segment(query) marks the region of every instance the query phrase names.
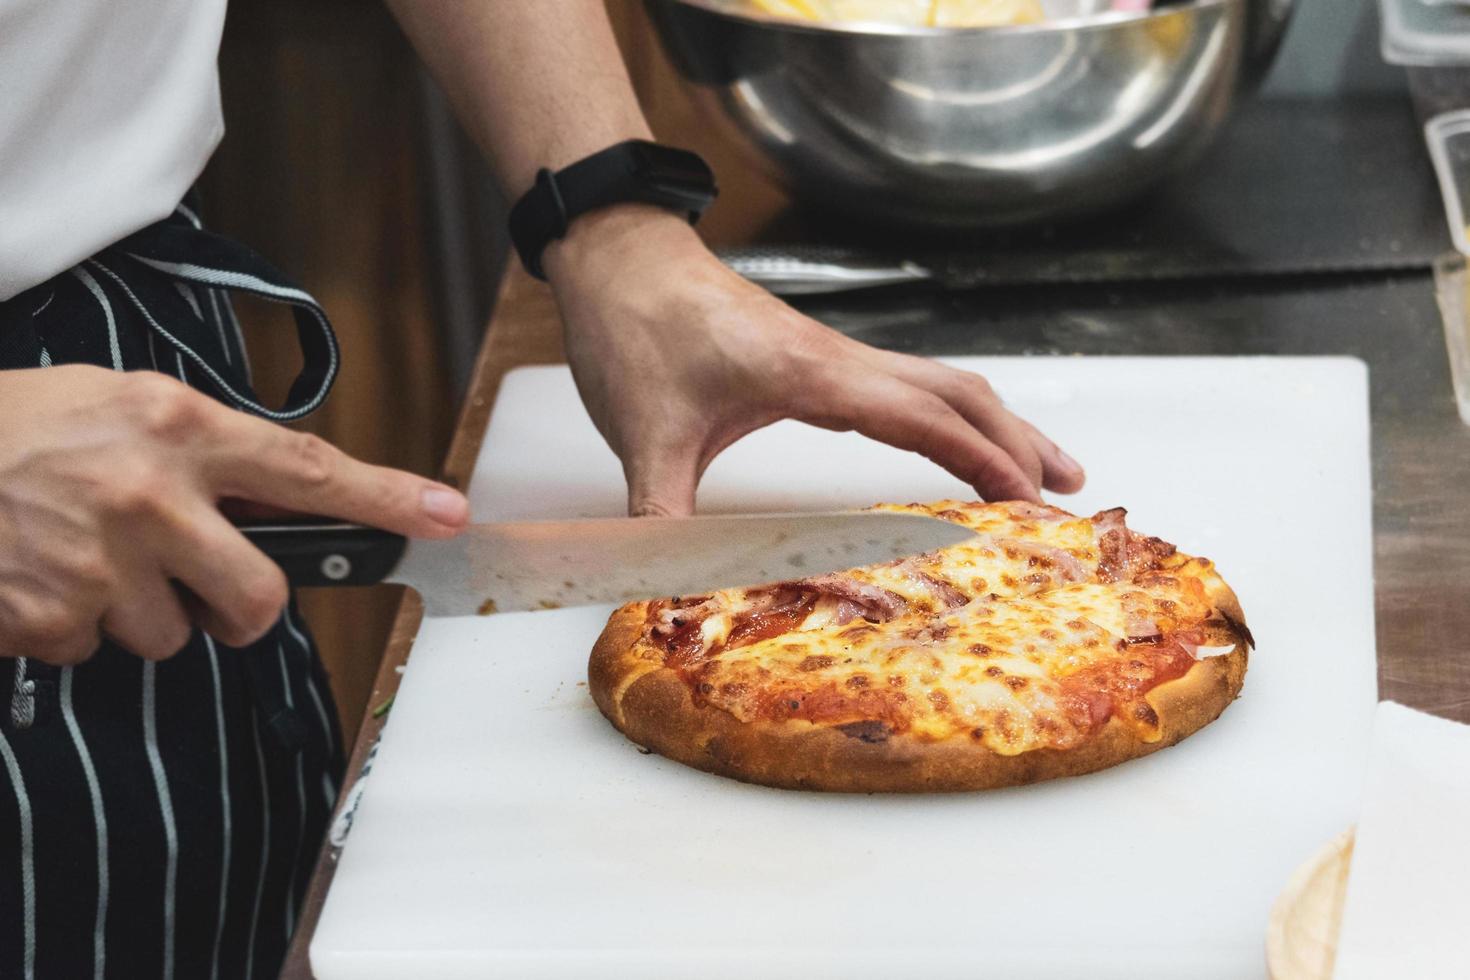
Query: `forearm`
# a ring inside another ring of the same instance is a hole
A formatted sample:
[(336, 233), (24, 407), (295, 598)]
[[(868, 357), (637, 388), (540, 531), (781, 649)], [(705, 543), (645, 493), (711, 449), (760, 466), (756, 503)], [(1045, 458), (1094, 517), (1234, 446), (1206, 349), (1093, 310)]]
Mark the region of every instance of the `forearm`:
[[(932, 362), (865, 347), (814, 322), (737, 276), (706, 250), (684, 216), (661, 208), (628, 204), (597, 209), (573, 221), (566, 237), (550, 243), (541, 257), (562, 314), (568, 360), (589, 413), (624, 465), (631, 514), (691, 514), (699, 476), (718, 452), (747, 433), (783, 418), (797, 418), (828, 429), (851, 429), (930, 457), (992, 499), (1037, 500), (1040, 485), (1065, 492), (1081, 486), (1083, 472), (1038, 431), (1011, 415), (982, 379)], [(558, 169), (622, 140), (650, 137), (601, 0), (387, 0), (404, 28), (451, 98), (462, 121), (490, 159), (508, 199), (519, 199), (542, 167)]]
[(388, 5), (449, 97), (460, 119), (489, 160), (508, 199), (514, 200), (530, 186), (539, 167), (560, 168), (604, 147), (629, 138), (649, 138), (650, 133), (617, 48), (603, 0), (390, 0)]

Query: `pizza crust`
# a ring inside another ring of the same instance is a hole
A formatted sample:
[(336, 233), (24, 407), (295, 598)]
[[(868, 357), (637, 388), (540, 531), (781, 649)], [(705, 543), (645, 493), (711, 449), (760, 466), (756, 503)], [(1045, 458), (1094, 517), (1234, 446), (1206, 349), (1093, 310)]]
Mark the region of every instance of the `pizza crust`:
[(1235, 651), (1198, 662), (1183, 676), (1153, 688), (1144, 698), (1160, 717), (1160, 739), (1146, 743), (1115, 716), (1090, 738), (1076, 747), (1064, 750), (1045, 748), (1005, 756), (964, 737), (934, 741), (901, 733), (873, 743), (828, 727), (797, 720), (743, 722), (717, 707), (696, 704), (679, 673), (638, 655), (649, 603), (634, 603), (617, 609), (591, 652), (588, 687), (601, 712), (631, 740), (666, 757), (707, 772), (774, 787), (837, 792), (949, 792), (997, 788), (1098, 771), (1175, 744), (1217, 718), (1241, 691), (1249, 655), (1242, 610), (1232, 591), (1225, 587), (1212, 601), (1237, 625)]

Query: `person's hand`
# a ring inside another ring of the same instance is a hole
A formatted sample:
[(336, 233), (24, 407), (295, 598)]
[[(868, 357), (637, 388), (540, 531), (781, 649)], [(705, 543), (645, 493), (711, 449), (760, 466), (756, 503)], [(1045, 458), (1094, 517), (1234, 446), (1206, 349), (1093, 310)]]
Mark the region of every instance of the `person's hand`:
[(1083, 469), (1028, 423), (1009, 412), (983, 378), (925, 359), (871, 348), (811, 320), (721, 265), (679, 217), (649, 208), (626, 206), (587, 215), (573, 224), (569, 237), (548, 247), (543, 259), (562, 314), (568, 358), (586, 408), (625, 468), (631, 515), (692, 514), (699, 477), (717, 454), (747, 433), (786, 417), (834, 430), (852, 430), (928, 457), (970, 485), (985, 499), (1039, 500), (1039, 488), (1074, 493), (1085, 481)]
[(457, 491), (410, 474), (357, 462), (321, 440), (226, 408), (164, 375), (151, 372), (120, 373), (83, 365), (0, 372), (0, 655), (64, 665), (88, 659), (104, 635), (137, 655), (156, 660), (177, 653), (197, 625), (228, 646), (243, 646), (259, 638), (277, 621), (287, 600), (287, 585), (279, 568), (250, 544), (220, 512), (221, 502), (233, 501), (343, 518), (419, 537), (450, 537), (467, 521), (467, 504)]

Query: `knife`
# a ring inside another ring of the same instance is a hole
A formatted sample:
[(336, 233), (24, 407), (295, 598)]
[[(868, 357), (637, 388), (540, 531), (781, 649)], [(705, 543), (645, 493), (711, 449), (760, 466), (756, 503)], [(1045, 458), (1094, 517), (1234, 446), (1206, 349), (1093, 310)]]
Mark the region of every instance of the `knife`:
[(965, 541), (975, 533), (962, 526), (922, 515), (876, 511), (860, 512), (716, 516), (684, 518), (624, 518), (478, 524), (447, 540), (412, 540), (378, 529), (344, 523), (286, 523), (241, 527), (243, 534), (281, 567), (292, 584), (299, 587), (404, 584), (422, 595), (428, 616), (452, 616), (616, 603), (657, 596), (702, 594), (715, 589), (797, 579), (931, 551)]
[(721, 250), (717, 254), (725, 265), (743, 277), (778, 296), (796, 296), (833, 293), (933, 280), (938, 278), (934, 272), (916, 262), (868, 250), (823, 246), (747, 246)]

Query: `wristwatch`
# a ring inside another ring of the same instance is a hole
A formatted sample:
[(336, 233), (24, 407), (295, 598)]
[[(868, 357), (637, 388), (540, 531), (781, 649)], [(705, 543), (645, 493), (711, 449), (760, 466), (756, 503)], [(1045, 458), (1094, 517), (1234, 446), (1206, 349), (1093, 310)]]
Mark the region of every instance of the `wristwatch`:
[(509, 214), (509, 234), (527, 272), (539, 279), (546, 279), (540, 259), (547, 244), (565, 236), (571, 222), (583, 214), (612, 204), (635, 202), (661, 206), (687, 215), (692, 225), (718, 194), (713, 174), (707, 163), (693, 152), (640, 140), (628, 140), (593, 154), (555, 172), (545, 167), (538, 171), (534, 185), (518, 201)]

